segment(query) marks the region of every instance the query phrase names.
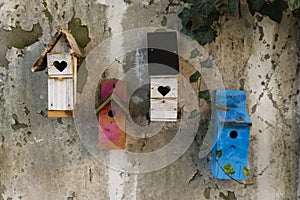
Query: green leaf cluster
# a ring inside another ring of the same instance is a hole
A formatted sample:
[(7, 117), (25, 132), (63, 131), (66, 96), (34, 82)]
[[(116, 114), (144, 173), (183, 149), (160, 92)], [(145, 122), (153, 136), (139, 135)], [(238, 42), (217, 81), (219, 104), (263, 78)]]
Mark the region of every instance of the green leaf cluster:
[(224, 168), (224, 173), (228, 175), (231, 175), (235, 173), (235, 171), (232, 166), (231, 164), (226, 164), (225, 166), (224, 164), (223, 170)]
[[(237, 12), (239, 10), (239, 6), (240, 0), (194, 0), (190, 8), (185, 7), (179, 14), (178, 16), (181, 20), (183, 28), (182, 28), (181, 32), (192, 38), (197, 40), (201, 46), (211, 42), (215, 41), (218, 33), (219, 19), (220, 17), (230, 15)], [(300, 0), (288, 0), (288, 2), (285, 0), (247, 0), (248, 6), (251, 13), (253, 15), (257, 12), (262, 14), (264, 16), (268, 16), (272, 20), (280, 24), (284, 11), (289, 7), (293, 12), (294, 16), (300, 18)]]
[(207, 101), (210, 101), (211, 99), (210, 95), (209, 90), (202, 90), (204, 91), (199, 91), (198, 97), (200, 98), (198, 99), (203, 99)]
[(194, 0), (194, 2), (190, 8), (185, 8), (179, 13), (178, 17), (181, 19), (183, 28), (182, 28), (181, 32), (197, 40), (202, 45), (209, 43), (214, 41), (217, 35), (216, 25), (218, 24), (219, 17), (226, 14), (231, 14), (237, 12), (239, 0), (228, 0), (224, 1), (220, 0)]
[(287, 9), (288, 8), (288, 4), (283, 0), (265, 1), (267, 0), (247, 0), (248, 6), (251, 13), (253, 15), (257, 12), (261, 13), (262, 15), (267, 16), (274, 21), (278, 23), (280, 23), (283, 15), (283, 11)]

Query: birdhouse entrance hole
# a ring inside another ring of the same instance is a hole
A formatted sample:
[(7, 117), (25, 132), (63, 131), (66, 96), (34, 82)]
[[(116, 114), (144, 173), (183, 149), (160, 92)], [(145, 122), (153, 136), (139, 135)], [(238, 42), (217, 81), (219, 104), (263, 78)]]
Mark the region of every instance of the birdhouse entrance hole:
[(231, 131), (230, 134), (230, 138), (234, 139), (238, 137), (238, 132), (236, 131)]
[(109, 110), (108, 115), (108, 116), (112, 118), (115, 117), (115, 112), (113, 110)]
[(60, 61), (54, 61), (53, 64), (54, 67), (61, 72), (64, 71), (64, 70), (67, 66), (67, 62), (63, 61), (59, 62)]
[(171, 88), (170, 86), (159, 86), (158, 89), (159, 93), (163, 95), (164, 96), (165, 96), (170, 92)]

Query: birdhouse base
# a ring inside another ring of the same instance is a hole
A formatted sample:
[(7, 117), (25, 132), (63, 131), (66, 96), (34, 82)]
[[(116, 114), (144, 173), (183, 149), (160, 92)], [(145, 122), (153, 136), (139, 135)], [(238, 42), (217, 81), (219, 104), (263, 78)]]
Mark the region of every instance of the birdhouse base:
[(73, 111), (69, 110), (70, 111), (62, 110), (48, 110), (48, 117), (73, 117)]

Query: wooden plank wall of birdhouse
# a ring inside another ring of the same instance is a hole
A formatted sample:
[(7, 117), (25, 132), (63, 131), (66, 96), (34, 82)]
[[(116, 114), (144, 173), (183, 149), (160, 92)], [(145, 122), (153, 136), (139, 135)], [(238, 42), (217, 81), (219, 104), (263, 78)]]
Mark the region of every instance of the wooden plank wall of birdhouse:
[(48, 74), (49, 77), (72, 77), (73, 73), (73, 68), (72, 55), (68, 53), (48, 53), (47, 56)]
[(56, 78), (51, 78), (49, 79), (48, 80), (48, 110), (73, 110), (74, 108), (74, 91), (75, 93), (74, 86), (74, 82), (72, 78), (62, 78), (64, 79)]
[(177, 111), (178, 93), (177, 76), (175, 75), (166, 75), (164, 76), (150, 76), (150, 90), (151, 88), (150, 95), (150, 120), (153, 121), (176, 121), (177, 119)]
[[(63, 74), (62, 76), (58, 76), (59, 73), (55, 73), (54, 75), (49, 75), (48, 78), (48, 110), (73, 110), (76, 104), (76, 96), (77, 74), (77, 59), (75, 56), (71, 56), (71, 61), (67, 61), (71, 64), (68, 67), (73, 70), (70, 76), (68, 71), (67, 74)], [(68, 54), (51, 54), (56, 56), (59, 55), (66, 55)], [(60, 58), (64, 58), (63, 56)], [(66, 57), (69, 58), (68, 56)]]
[(151, 112), (150, 116), (152, 121), (176, 121), (177, 119), (177, 99), (175, 98), (161, 98), (157, 99), (150, 99), (151, 108)]

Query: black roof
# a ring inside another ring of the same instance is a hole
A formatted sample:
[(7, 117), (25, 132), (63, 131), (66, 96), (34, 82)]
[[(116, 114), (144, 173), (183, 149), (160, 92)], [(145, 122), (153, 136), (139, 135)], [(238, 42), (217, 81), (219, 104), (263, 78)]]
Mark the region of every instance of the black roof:
[(154, 33), (149, 33), (147, 34), (148, 52), (148, 59), (149, 75), (174, 75), (178, 74), (179, 70), (178, 50), (177, 43), (177, 39), (176, 32), (152, 32)]

